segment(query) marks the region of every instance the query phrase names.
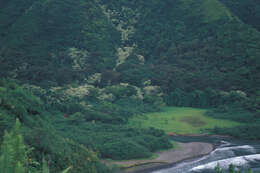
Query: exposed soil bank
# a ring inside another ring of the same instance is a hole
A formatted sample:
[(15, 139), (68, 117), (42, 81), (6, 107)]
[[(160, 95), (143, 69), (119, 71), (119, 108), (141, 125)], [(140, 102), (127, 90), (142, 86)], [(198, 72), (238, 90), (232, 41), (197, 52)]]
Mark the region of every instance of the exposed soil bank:
[(174, 136), (181, 137), (179, 136), (188, 137), (214, 137), (227, 138), (231, 138), (231, 136), (227, 135), (215, 135), (214, 133), (214, 135), (206, 133), (200, 134), (183, 134), (171, 133), (167, 133), (168, 136), (176, 137)]
[(148, 160), (141, 160), (121, 161), (116, 161), (112, 163), (122, 168), (122, 170), (117, 172), (122, 173), (135, 173), (144, 172), (148, 170), (154, 170), (168, 167), (177, 163), (184, 160), (199, 157), (208, 154), (212, 151), (213, 151), (214, 147), (212, 144), (199, 142), (193, 142), (189, 143), (177, 143), (182, 147), (175, 149), (169, 150), (156, 153), (158, 156), (157, 158)]

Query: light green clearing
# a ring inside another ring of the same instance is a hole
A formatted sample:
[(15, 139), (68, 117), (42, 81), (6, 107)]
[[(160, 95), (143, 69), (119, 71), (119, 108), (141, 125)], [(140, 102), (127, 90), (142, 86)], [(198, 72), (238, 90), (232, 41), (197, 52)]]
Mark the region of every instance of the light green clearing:
[(192, 16), (198, 16), (202, 15), (203, 17), (203, 22), (210, 23), (208, 22), (213, 22), (217, 20), (224, 19), (222, 18), (231, 20), (233, 19), (232, 15), (227, 7), (219, 1), (217, 0), (201, 0), (200, 6), (194, 8), (194, 0), (182, 0), (183, 6), (184, 9), (189, 10), (189, 14)]
[(152, 127), (163, 130), (167, 133), (186, 134), (198, 134), (203, 132), (207, 129), (211, 129), (215, 127), (233, 127), (241, 124), (233, 121), (217, 119), (212, 118), (205, 115), (206, 109), (202, 109), (182, 107), (165, 107), (161, 112), (149, 113), (142, 115), (137, 115), (129, 120), (129, 126), (132, 127), (147, 128)]

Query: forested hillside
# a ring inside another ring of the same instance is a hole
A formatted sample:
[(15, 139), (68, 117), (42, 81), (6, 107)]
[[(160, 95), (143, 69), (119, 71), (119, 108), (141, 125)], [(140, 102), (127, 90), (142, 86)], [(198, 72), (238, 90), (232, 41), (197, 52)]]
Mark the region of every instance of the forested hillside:
[[(107, 0), (0, 0), (0, 142), (5, 130), (10, 130), (17, 118), (20, 120), (26, 145), (33, 147), (35, 151), (31, 157), (41, 163), (43, 155), (50, 163), (51, 171), (58, 172), (72, 165), (72, 172), (79, 173), (89, 170), (93, 172), (109, 172), (105, 165), (101, 164), (98, 158), (120, 160), (152, 157), (152, 152), (169, 148), (173, 146), (162, 130), (133, 128), (127, 125), (128, 119), (134, 115), (161, 110), (164, 105), (212, 108), (207, 114), (213, 117), (249, 123), (238, 129), (215, 129), (214, 133), (228, 134), (253, 139), (260, 139), (253, 131), (260, 128), (260, 3), (256, 0)], [(84, 158), (89, 158), (86, 163), (78, 164)]]
[[(256, 90), (251, 86), (259, 86), (258, 70), (259, 66), (259, 41), (260, 37), (257, 12), (259, 2), (251, 1), (223, 1), (214, 0), (198, 1), (180, 0), (159, 2), (159, 1), (146, 2), (142, 1), (115, 1), (111, 0), (105, 1), (85, 1), (73, 2), (69, 0), (63, 1), (47, 1), (43, 0), (33, 1), (2, 1), (0, 33), (1, 37), (1, 71), (2, 75), (45, 86), (62, 85), (76, 81), (84, 83), (90, 74), (111, 72), (110, 76), (105, 74), (104, 84), (109, 78), (114, 83), (125, 82), (139, 86), (146, 80), (151, 80), (153, 84), (159, 85), (168, 93), (178, 88), (190, 91), (197, 89), (211, 88), (221, 90), (241, 90), (254, 94)], [(117, 59), (121, 52), (124, 60), (117, 63)]]
[(81, 81), (87, 76), (96, 72), (101, 72), (114, 66), (115, 62), (115, 47), (119, 41), (119, 35), (108, 21), (98, 5), (94, 0), (90, 1), (81, 0), (81, 1), (62, 0), (48, 1), (44, 0), (30, 1), (31, 0), (15, 1), (1, 1), (1, 9), (0, 20), (2, 21), (0, 26), (1, 44), (1, 71), (2, 75), (13, 77), (20, 79), (27, 82), (43, 85), (61, 85), (77, 80)]
[[(135, 4), (134, 9), (138, 6), (140, 12), (133, 13), (137, 15), (137, 20), (133, 26), (137, 29), (130, 37), (129, 42), (136, 44), (136, 48), (132, 54), (126, 62), (117, 68), (119, 72), (124, 74), (121, 80), (125, 82), (134, 83), (136, 76), (143, 76), (143, 79), (152, 79), (152, 83), (159, 85), (167, 92), (170, 92), (177, 88), (180, 88), (189, 91), (197, 89), (211, 88), (221, 90), (240, 90), (250, 92), (254, 92), (253, 84), (259, 84), (258, 70), (259, 66), (259, 32), (254, 28), (245, 24), (226, 7), (218, 1), (208, 0), (206, 1), (165, 1), (161, 2), (155, 1), (143, 3), (139, 1), (123, 4), (127, 2), (122, 1), (122, 6), (132, 6), (129, 4)], [(144, 66), (139, 64), (134, 57), (139, 54), (144, 56), (145, 62)], [(121, 3), (112, 1), (106, 1), (107, 7), (112, 9)], [(130, 66), (136, 68), (125, 68)]]

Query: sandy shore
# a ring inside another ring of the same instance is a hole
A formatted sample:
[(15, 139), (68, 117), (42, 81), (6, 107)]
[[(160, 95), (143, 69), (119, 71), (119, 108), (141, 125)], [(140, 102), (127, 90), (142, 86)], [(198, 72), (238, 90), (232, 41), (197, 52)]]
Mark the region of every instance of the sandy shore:
[(122, 170), (117, 172), (122, 173), (139, 173), (144, 172), (148, 170), (154, 170), (167, 167), (184, 160), (194, 158), (208, 154), (214, 149), (213, 145), (208, 143), (194, 142), (190, 142), (192, 143), (177, 143), (181, 146), (176, 149), (174, 149), (166, 151), (155, 153), (159, 156), (158, 157), (153, 159), (147, 160), (141, 160), (121, 161), (116, 161), (111, 163), (114, 164), (122, 168)]

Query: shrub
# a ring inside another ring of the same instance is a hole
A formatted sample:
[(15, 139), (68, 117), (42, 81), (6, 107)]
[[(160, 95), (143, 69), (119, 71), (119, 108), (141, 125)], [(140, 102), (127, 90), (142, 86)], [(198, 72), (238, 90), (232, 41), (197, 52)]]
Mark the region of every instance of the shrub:
[(116, 160), (125, 160), (130, 159), (145, 158), (151, 156), (151, 153), (144, 147), (132, 141), (128, 140), (119, 140), (121, 141), (116, 141), (112, 143), (105, 144), (101, 151), (101, 155), (105, 158), (110, 158)]

